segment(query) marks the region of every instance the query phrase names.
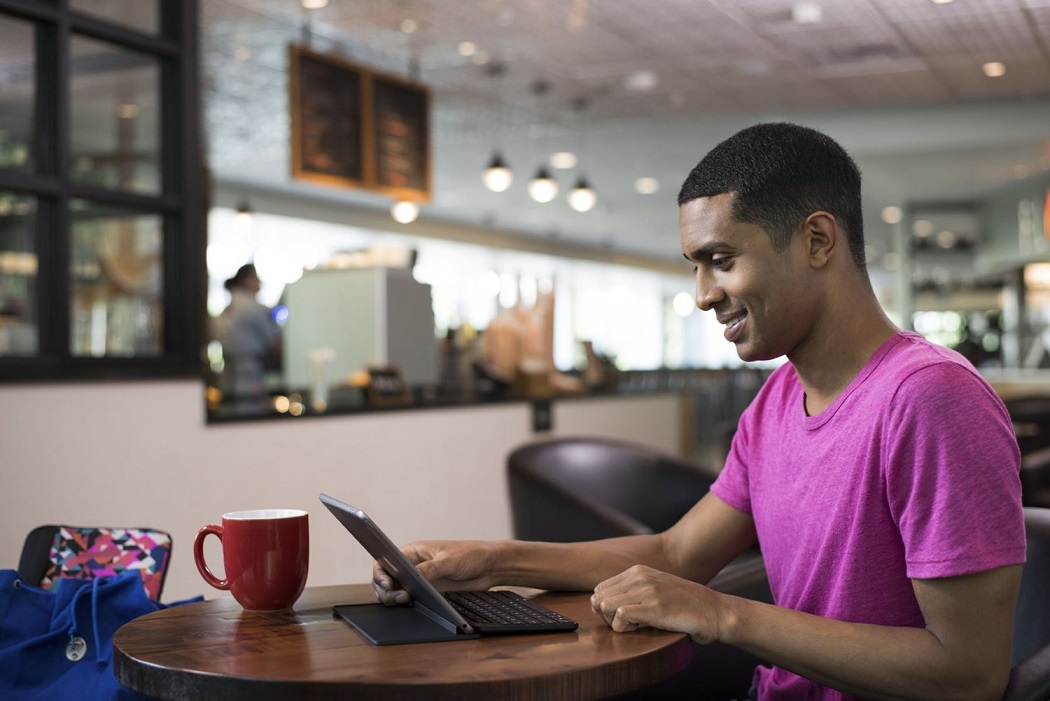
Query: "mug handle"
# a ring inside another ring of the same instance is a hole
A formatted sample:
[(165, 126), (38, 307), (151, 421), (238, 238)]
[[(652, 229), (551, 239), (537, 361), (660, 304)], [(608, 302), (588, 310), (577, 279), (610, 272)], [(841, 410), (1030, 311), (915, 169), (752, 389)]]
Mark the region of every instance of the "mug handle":
[(205, 561), (204, 552), (204, 541), (207, 535), (211, 534), (217, 536), (221, 543), (223, 534), (223, 527), (215, 525), (206, 525), (200, 529), (196, 535), (193, 546), (193, 555), (196, 566), (201, 575), (208, 584), (217, 589), (227, 591), (231, 588), (227, 579), (218, 579), (209, 569)]

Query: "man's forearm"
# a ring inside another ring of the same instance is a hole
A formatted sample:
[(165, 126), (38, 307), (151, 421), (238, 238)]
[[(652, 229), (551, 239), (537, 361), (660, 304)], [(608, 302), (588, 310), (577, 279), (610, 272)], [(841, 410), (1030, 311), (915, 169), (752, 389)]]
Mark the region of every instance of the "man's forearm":
[(1005, 687), (1009, 670), (1009, 642), (1004, 652), (994, 639), (982, 641), (987, 644), (978, 657), (961, 655), (958, 650), (951, 650), (928, 629), (882, 626), (842, 622), (727, 595), (721, 602), (719, 618), (719, 641), (744, 649), (773, 664), (843, 692), (871, 698), (932, 700), (999, 699)]
[(498, 544), (493, 564), (493, 576), (502, 584), (533, 587), (550, 590), (575, 591), (590, 591), (600, 582), (640, 563), (665, 571), (673, 569), (667, 557), (662, 535), (648, 535), (628, 536), (597, 541), (570, 543), (545, 543), (525, 541), (505, 541)]

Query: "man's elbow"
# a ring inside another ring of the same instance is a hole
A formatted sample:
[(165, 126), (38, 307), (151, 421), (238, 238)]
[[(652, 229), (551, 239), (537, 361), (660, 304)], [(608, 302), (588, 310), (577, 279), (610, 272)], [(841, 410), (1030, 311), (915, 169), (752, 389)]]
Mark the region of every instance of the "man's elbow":
[(956, 677), (955, 682), (949, 685), (945, 685), (942, 698), (960, 701), (1001, 701), (1008, 684), (1010, 673), (1009, 667), (997, 667), (993, 669), (971, 670)]

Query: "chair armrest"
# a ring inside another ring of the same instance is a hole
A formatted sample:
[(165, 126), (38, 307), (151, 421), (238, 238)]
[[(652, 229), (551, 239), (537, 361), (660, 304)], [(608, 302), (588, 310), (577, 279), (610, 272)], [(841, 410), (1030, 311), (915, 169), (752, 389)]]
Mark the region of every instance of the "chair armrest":
[(1008, 685), (1002, 701), (1044, 701), (1050, 697), (1050, 645), (1047, 645), (1030, 657), (1012, 668)]
[(770, 588), (764, 561), (759, 551), (755, 548), (747, 551), (728, 564), (709, 582), (708, 587), (720, 592), (767, 603), (773, 603), (773, 597)]

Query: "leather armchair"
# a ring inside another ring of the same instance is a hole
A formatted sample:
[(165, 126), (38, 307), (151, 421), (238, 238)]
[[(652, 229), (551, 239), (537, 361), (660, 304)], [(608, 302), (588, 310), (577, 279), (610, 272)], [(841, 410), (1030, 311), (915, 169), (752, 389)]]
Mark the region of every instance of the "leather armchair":
[(562, 438), (519, 446), (507, 458), (508, 481), (515, 538), (551, 542), (583, 541), (625, 535), (659, 532), (670, 527), (708, 492), (714, 476), (697, 465), (646, 447), (614, 440), (595, 438)]
[(1027, 560), (1023, 570), (1021, 587), (1015, 617), (1013, 643), (1013, 665), (1004, 701), (1045, 701), (1050, 698), (1050, 508), (1025, 508), (1025, 519), (1027, 538)]

